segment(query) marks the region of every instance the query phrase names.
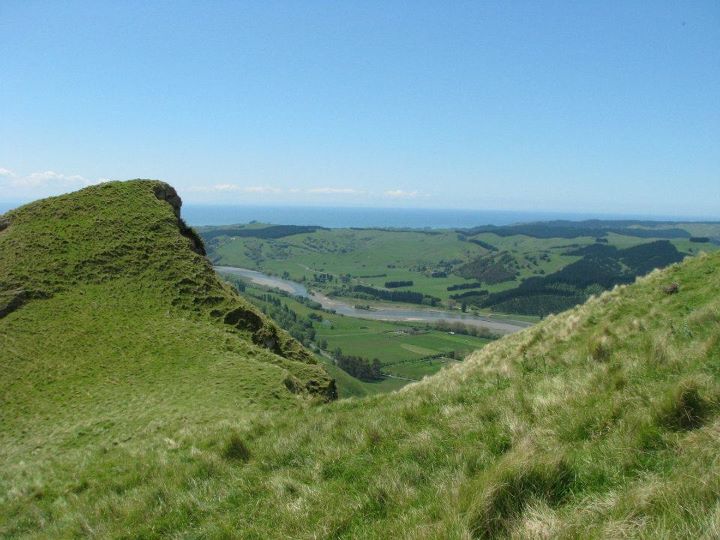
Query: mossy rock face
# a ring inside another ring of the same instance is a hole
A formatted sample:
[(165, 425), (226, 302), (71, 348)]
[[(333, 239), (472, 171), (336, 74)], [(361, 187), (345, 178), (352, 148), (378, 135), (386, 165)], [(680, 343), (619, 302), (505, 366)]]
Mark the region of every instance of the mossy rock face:
[(182, 203), (181, 199), (173, 187), (163, 182), (156, 182), (153, 188), (156, 197), (160, 200), (167, 202), (172, 207), (175, 214), (179, 219)]
[(338, 393), (336, 383), (334, 379), (321, 378), (319, 379), (310, 379), (305, 384), (305, 388), (310, 394), (322, 396), (325, 400), (330, 401), (337, 399)]

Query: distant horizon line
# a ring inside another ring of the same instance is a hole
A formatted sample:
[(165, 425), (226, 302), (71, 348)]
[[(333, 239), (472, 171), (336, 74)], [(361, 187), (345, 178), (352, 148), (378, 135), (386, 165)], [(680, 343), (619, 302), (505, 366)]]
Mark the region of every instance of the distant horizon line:
[[(569, 221), (584, 221), (589, 219), (624, 220), (638, 220), (679, 222), (686, 221), (701, 223), (720, 223), (720, 214), (716, 216), (704, 215), (664, 214), (621, 212), (550, 210), (542, 209), (509, 209), (430, 207), (416, 206), (376, 206), (332, 204), (293, 204), (289, 203), (273, 204), (198, 202), (189, 202), (183, 201), (183, 207), (212, 208), (279, 209), (285, 209), (292, 208), (297, 210), (308, 209), (316, 210), (320, 209), (353, 210), (378, 212), (385, 211), (407, 211), (448, 212), (504, 214), (524, 214), (533, 215), (544, 214), (550, 216), (576, 216), (580, 219)], [(6, 201), (0, 200), (0, 214), (44, 198), (23, 201)]]
[(413, 211), (478, 213), (507, 214), (521, 214), (536, 215), (541, 214), (563, 216), (577, 216), (582, 218), (576, 221), (584, 221), (590, 219), (629, 220), (674, 221), (672, 222), (687, 221), (710, 223), (720, 223), (720, 214), (716, 216), (705, 215), (665, 214), (659, 213), (655, 214), (624, 212), (582, 211), (551, 210), (539, 209), (528, 210), (524, 209), (510, 209), (431, 207), (413, 206), (378, 206), (327, 204), (261, 204), (243, 203), (239, 204), (183, 202), (183, 208), (194, 207), (210, 208), (215, 207), (228, 209), (233, 208), (284, 209), (290, 208), (299, 210), (306, 209), (341, 209), (379, 212), (384, 211)]

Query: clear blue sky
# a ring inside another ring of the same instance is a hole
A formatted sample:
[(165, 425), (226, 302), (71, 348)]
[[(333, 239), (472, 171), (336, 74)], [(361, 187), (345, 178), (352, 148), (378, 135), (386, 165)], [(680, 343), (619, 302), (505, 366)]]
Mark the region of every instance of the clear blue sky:
[(161, 178), (177, 186), (186, 202), (398, 206), (720, 216), (720, 2), (605, 1), (383, 2), (296, 1), (292, 2), (44, 2), (4, 0), (0, 4), (0, 201), (23, 201), (68, 190), (102, 179)]

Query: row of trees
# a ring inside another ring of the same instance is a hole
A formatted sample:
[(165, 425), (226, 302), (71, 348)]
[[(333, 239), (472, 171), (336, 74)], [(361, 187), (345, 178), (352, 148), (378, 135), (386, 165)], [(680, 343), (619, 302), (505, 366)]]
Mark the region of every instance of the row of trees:
[(352, 292), (362, 294), (366, 297), (395, 302), (401, 302), (430, 305), (434, 306), (439, 304), (440, 298), (425, 295), (419, 292), (411, 291), (390, 291), (363, 285), (357, 285), (352, 288)]
[(468, 283), (455, 284), (447, 287), (447, 291), (454, 291), (459, 290), (472, 289), (482, 287), (482, 282), (471, 282)]
[(413, 286), (414, 285), (414, 281), (410, 280), (398, 280), (396, 281), (386, 281), (384, 285), (387, 288), (396, 288)]
[(490, 339), (497, 339), (500, 337), (487, 328), (472, 325), (468, 325), (457, 321), (452, 321), (442, 320), (436, 323), (432, 326), (437, 330), (448, 332), (454, 332), (455, 334), (468, 335), (481, 338)]
[(333, 353), (333, 357), (337, 365), (347, 373), (361, 380), (368, 382), (380, 380), (384, 378), (382, 371), (382, 365), (379, 359), (376, 358), (371, 361), (359, 356), (345, 355), (340, 348), (336, 348)]
[(483, 289), (481, 290), (473, 290), (458, 294), (450, 295), (450, 298), (456, 300), (461, 300), (473, 297), (478, 297), (488, 295), (489, 291)]

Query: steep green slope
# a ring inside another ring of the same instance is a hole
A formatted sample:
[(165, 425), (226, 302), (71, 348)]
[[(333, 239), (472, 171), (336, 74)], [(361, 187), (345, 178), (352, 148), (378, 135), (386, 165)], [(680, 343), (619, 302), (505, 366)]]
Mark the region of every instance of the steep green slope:
[(181, 201), (173, 188), (161, 182), (137, 180), (126, 182), (110, 182), (61, 197), (45, 199), (10, 212), (3, 216), (4, 227), (0, 232), (0, 291), (4, 299), (2, 313), (9, 313), (30, 299), (48, 299), (67, 292), (76, 293), (79, 287), (98, 285), (100, 290), (115, 287), (124, 280), (133, 284), (129, 289), (120, 288), (147, 298), (139, 299), (142, 305), (153, 305), (151, 298), (158, 298), (163, 308), (169, 307), (199, 316), (203, 322), (213, 319), (223, 323), (258, 345), (288, 360), (304, 364), (313, 363), (309, 353), (220, 281), (205, 258), (202, 241), (180, 218)]
[[(197, 423), (275, 409), (295, 408), (303, 398), (334, 398), (334, 382), (307, 351), (219, 280), (203, 255), (201, 243), (178, 217), (180, 202), (172, 188), (160, 182), (136, 181), (104, 184), (61, 197), (40, 201), (7, 213), (0, 236), (0, 292), (3, 300), (0, 322), (0, 462), (16, 465), (32, 456), (35, 461), (78, 459), (94, 445), (113, 445), (192, 421)], [(3, 494), (12, 487), (3, 476)]]
[[(14, 401), (3, 401), (0, 536), (65, 536), (305, 538), (637, 537), (712, 538), (720, 536), (720, 329), (720, 254), (693, 258), (594, 298), (584, 305), (490, 344), (464, 362), (397, 393), (312, 406), (284, 407), (258, 395), (265, 413), (239, 395), (247, 415), (212, 396), (223, 393), (224, 375), (207, 385), (204, 378), (225, 369), (239, 376), (237, 355), (211, 354), (213, 361), (175, 375), (159, 376), (153, 392), (145, 392), (111, 372), (120, 355), (109, 344), (93, 363), (96, 375), (76, 377), (77, 384), (62, 396), (89, 409), (113, 405), (97, 423), (82, 423), (59, 407), (36, 410), (35, 377), (55, 393), (44, 359), (26, 357), (16, 365), (39, 365), (14, 381)], [(47, 300), (32, 301), (2, 320), (3, 344), (21, 334), (20, 315), (44, 321), (47, 336), (80, 359), (84, 353), (81, 336), (101, 327), (114, 311), (114, 296), (106, 295), (93, 327), (79, 309), (101, 284), (87, 284)], [(154, 312), (142, 318), (147, 337), (136, 337), (148, 361), (132, 363), (144, 376), (152, 373), (153, 359), (183, 366), (193, 362), (188, 343), (199, 342), (212, 351), (228, 340), (223, 324), (198, 326), (201, 315), (181, 320), (178, 333), (186, 339), (173, 350), (156, 340), (172, 327)], [(57, 299), (66, 298), (64, 316), (74, 316), (69, 325), (53, 315)], [(130, 275), (113, 290), (119, 296), (142, 280)], [(128, 424), (128, 410), (135, 430), (119, 430), (113, 422)], [(256, 362), (252, 369), (274, 369), (276, 364)], [(14, 370), (3, 352), (3, 371)], [(121, 317), (118, 328), (131, 324), (131, 318)], [(44, 348), (38, 333), (35, 347)]]

